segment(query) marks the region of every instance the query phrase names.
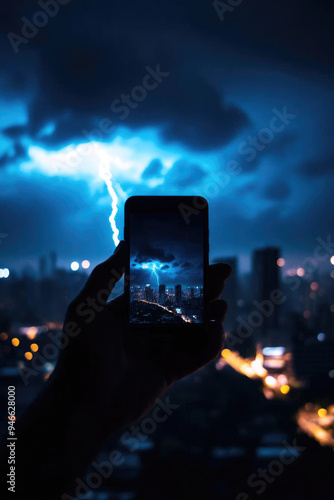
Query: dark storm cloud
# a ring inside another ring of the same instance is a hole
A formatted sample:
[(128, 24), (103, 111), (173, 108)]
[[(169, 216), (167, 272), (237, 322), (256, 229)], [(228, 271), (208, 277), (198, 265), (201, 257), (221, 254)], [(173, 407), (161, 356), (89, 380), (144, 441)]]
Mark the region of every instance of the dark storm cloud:
[(146, 180), (147, 179), (156, 178), (154, 177), (159, 177), (163, 168), (163, 165), (160, 159), (153, 159), (149, 164), (143, 172), (142, 175), (142, 179)]
[(201, 167), (186, 160), (182, 159), (175, 162), (165, 177), (165, 183), (170, 184), (176, 187), (182, 188), (194, 185), (200, 183), (206, 175), (206, 173)]
[(6, 128), (2, 130), (2, 133), (8, 137), (14, 139), (19, 138), (23, 135), (24, 135), (27, 129), (27, 127), (22, 125), (15, 125)]
[(326, 156), (320, 156), (304, 162), (300, 166), (300, 172), (305, 176), (309, 177), (313, 177), (322, 176), (334, 173), (334, 152), (332, 152)]
[(11, 148), (0, 156), (0, 168), (4, 168), (8, 165), (12, 165), (16, 163), (17, 161), (27, 159), (28, 157), (26, 150), (23, 145), (18, 142), (15, 142), (12, 148)]
[[(29, 134), (36, 140), (46, 145), (62, 145), (67, 141), (83, 139), (83, 128), (89, 133), (98, 126), (99, 120), (107, 118), (113, 121), (112, 130), (100, 134), (100, 140), (110, 140), (114, 127), (125, 125), (133, 129), (146, 126), (157, 126), (166, 142), (180, 143), (197, 150), (215, 148), (227, 143), (249, 122), (246, 114), (235, 105), (222, 101), (222, 95), (208, 79), (203, 77), (201, 67), (205, 60), (204, 52), (200, 57), (190, 58), (184, 42), (205, 32), (207, 20), (214, 14), (212, 6), (195, 6), (187, 2), (168, 6), (168, 11), (161, 17), (161, 11), (151, 2), (144, 2), (139, 7), (136, 3), (112, 5), (101, 0), (92, 5), (75, 2), (62, 7), (61, 11), (26, 45), (22, 44), (19, 52), (5, 71), (5, 79), (9, 80), (22, 64), (30, 63), (30, 73), (34, 77), (37, 89), (29, 101)], [(132, 95), (133, 88), (142, 85), (148, 67), (157, 74), (161, 72), (169, 76), (158, 83), (156, 89), (148, 91), (144, 102), (132, 101), (123, 122), (123, 113), (110, 109), (112, 103), (126, 94)], [(10, 31), (20, 34), (22, 12), (28, 18), (34, 14), (34, 9), (28, 9), (25, 3), (19, 2), (5, 12), (1, 23), (4, 33)], [(204, 27), (185, 36), (184, 25), (188, 25), (187, 16), (198, 24), (203, 10), (207, 17)], [(50, 119), (55, 125), (54, 133), (43, 138), (37, 136)], [(7, 59), (11, 50), (10, 43), (6, 39)], [(177, 27), (172, 12), (178, 13)], [(14, 134), (21, 130), (13, 129), (6, 132)]]
[[(98, 0), (92, 4), (72, 0), (68, 4), (60, 6), (58, 14), (49, 18), (46, 26), (38, 29), (36, 35), (19, 46), (19, 52), (16, 56), (6, 35), (2, 40), (3, 64), (3, 84), (11, 95), (22, 94), (22, 86), (29, 90), (29, 132), (33, 138), (47, 145), (60, 145), (83, 138), (82, 129), (90, 131), (99, 127), (99, 120), (106, 118), (113, 120), (113, 126), (126, 125), (134, 130), (144, 126), (158, 126), (164, 141), (183, 144), (195, 150), (202, 150), (216, 148), (230, 142), (249, 122), (247, 115), (236, 104), (222, 100), (223, 88), (217, 88), (207, 72), (208, 67), (219, 73), (224, 54), (239, 50), (249, 57), (261, 57), (264, 62), (289, 64), (293, 71), (301, 71), (313, 64), (327, 71), (334, 56), (328, 49), (332, 28), (333, 12), (329, 3), (324, 1), (316, 5), (300, 0), (291, 3), (287, 0), (275, 3), (263, 0), (244, 2), (226, 14), (226, 20), (222, 24), (211, 2), (186, 0), (153, 2), (149, 0), (111, 3), (106, 0)], [(120, 114), (111, 112), (110, 104), (124, 94), (130, 94), (135, 86), (141, 85), (148, 65), (155, 70), (157, 66), (170, 75), (162, 81), (155, 90), (151, 90), (143, 101), (135, 103), (123, 122)], [(11, 32), (22, 36), (23, 16), (30, 20), (41, 9), (38, 3), (29, 4), (23, 0), (4, 4), (0, 27), (5, 35)], [(55, 123), (55, 133), (38, 139), (38, 133), (51, 120)], [(111, 140), (115, 129), (99, 133), (101, 140)], [(12, 134), (21, 132), (12, 128)]]
[(163, 265), (160, 269), (161, 270), (166, 270), (170, 268), (171, 267), (167, 264)]
[(146, 243), (141, 243), (136, 253), (135, 262), (139, 264), (147, 262), (151, 262), (153, 260), (158, 260), (161, 262), (168, 263), (172, 262), (176, 257), (171, 253), (166, 252), (164, 248), (160, 247), (154, 245), (149, 242), (144, 242)]
[(264, 197), (272, 200), (275, 201), (285, 200), (290, 195), (291, 191), (291, 190), (288, 184), (285, 180), (277, 180), (264, 187), (263, 194)]
[[(294, 133), (284, 132), (273, 134), (272, 141), (265, 145), (259, 138), (259, 131), (251, 131), (253, 133), (245, 134), (241, 141), (238, 145), (235, 153), (231, 159), (237, 163), (238, 168), (241, 168), (241, 173), (246, 174), (255, 171), (262, 162), (271, 157), (274, 157), (283, 161), (298, 141), (298, 136)], [(254, 146), (253, 140), (256, 139), (256, 146)]]
[(182, 269), (188, 269), (192, 267), (192, 265), (189, 261), (185, 261), (182, 265), (182, 267), (181, 265)]

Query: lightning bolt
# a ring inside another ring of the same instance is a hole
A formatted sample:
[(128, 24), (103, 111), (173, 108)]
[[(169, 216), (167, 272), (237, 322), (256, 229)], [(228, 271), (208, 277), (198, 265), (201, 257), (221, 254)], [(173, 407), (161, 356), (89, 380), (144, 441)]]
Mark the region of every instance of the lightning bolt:
[(119, 240), (118, 235), (119, 235), (119, 231), (117, 227), (115, 219), (118, 209), (118, 198), (112, 184), (111, 164), (111, 160), (108, 154), (100, 147), (95, 143), (94, 145), (97, 151), (100, 158), (99, 171), (99, 175), (101, 179), (103, 179), (107, 187), (110, 196), (112, 201), (111, 204), (112, 211), (109, 217), (109, 220), (113, 234), (113, 240), (116, 246), (119, 244)]
[(158, 288), (159, 286), (159, 277), (157, 271), (158, 268), (157, 267), (155, 263), (154, 262), (152, 269), (152, 273), (156, 276), (157, 282)]
[[(141, 265), (142, 269), (149, 269), (151, 270), (151, 274), (154, 274), (156, 278), (158, 287), (159, 287), (159, 277), (157, 271), (160, 269), (159, 266), (157, 266), (155, 262), (153, 263), (149, 262), (151, 263), (145, 263)], [(161, 268), (161, 263), (160, 266)]]

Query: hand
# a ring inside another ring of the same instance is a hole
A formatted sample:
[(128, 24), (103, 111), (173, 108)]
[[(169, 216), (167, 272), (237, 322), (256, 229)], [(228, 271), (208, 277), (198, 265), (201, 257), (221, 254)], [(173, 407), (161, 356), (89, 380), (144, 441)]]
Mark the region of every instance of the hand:
[(115, 276), (120, 278), (124, 271), (126, 254), (123, 240), (109, 259), (99, 265), (94, 269), (82, 291), (69, 307), (65, 319), (64, 332), (68, 324), (79, 333), (69, 340), (67, 347), (62, 351), (54, 375), (59, 380), (63, 379), (68, 391), (72, 390), (76, 398), (82, 402), (86, 411), (96, 415), (101, 425), (103, 423), (106, 434), (137, 420), (151, 409), (157, 399), (173, 384), (182, 378), (198, 370), (218, 356), (224, 345), (223, 322), (227, 309), (226, 303), (220, 299), (225, 283), (231, 272), (230, 266), (223, 264), (216, 264), (209, 267), (209, 284), (210, 318), (208, 343), (205, 350), (200, 346), (177, 344), (162, 344), (154, 349), (126, 337), (125, 312), (126, 305), (123, 294), (107, 303), (108, 296), (117, 280), (111, 277)]

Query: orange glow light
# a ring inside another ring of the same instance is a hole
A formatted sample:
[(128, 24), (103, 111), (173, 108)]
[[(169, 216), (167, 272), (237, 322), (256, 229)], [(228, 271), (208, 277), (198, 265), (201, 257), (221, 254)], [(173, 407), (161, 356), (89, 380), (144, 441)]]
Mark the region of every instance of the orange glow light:
[(13, 338), (12, 341), (11, 340), (13, 346), (15, 347), (19, 346), (20, 342), (21, 341), (17, 338)]
[(31, 360), (33, 358), (33, 354), (30, 352), (25, 352), (25, 353), (24, 355), (27, 360)]
[(225, 357), (226, 357), (231, 354), (231, 351), (229, 349), (225, 348), (221, 353), (222, 356)]
[(277, 260), (277, 264), (279, 267), (283, 267), (285, 264), (285, 259), (281, 258), (278, 258)]
[(327, 416), (327, 410), (324, 408), (322, 408), (318, 410), (318, 415), (321, 419), (322, 418)]
[(38, 344), (34, 343), (30, 345), (30, 347), (33, 352), (37, 352), (39, 348)]
[(8, 334), (6, 332), (2, 332), (0, 335), (1, 340), (6, 341), (8, 338)]
[(290, 389), (290, 386), (286, 384), (284, 385), (282, 385), (280, 389), (281, 393), (285, 395), (289, 393)]
[(33, 340), (36, 336), (38, 332), (38, 329), (35, 327), (31, 327), (28, 329), (27, 336), (30, 340)]

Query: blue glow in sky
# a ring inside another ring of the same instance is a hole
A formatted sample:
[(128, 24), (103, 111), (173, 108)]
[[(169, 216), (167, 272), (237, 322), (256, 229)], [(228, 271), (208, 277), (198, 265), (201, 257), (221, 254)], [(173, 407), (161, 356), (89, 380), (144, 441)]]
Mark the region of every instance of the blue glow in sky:
[[(2, 59), (0, 135), (0, 233), (9, 234), (0, 244), (1, 267), (21, 268), (26, 262), (36, 262), (38, 256), (56, 250), (63, 264), (88, 258), (93, 264), (108, 256), (122, 235), (124, 201), (131, 195), (197, 194), (208, 198), (210, 210), (210, 240), (211, 258), (239, 255), (242, 269), (247, 269), (252, 249), (268, 245), (280, 246), (288, 266), (296, 266), (314, 251), (317, 237), (325, 238), (331, 234), (334, 209), (332, 204), (334, 153), (332, 142), (334, 105), (329, 22), (331, 14), (324, 3), (309, 11), (300, 0), (275, 4), (261, 1), (256, 16), (246, 1), (225, 23), (220, 23), (210, 3), (168, 2), (163, 19), (148, 0), (138, 8), (136, 4), (115, 7), (111, 16), (110, 3), (99, 0), (94, 7), (69, 5), (64, 16), (60, 15), (15, 55), (5, 35), (1, 41)], [(144, 99), (132, 106), (124, 119), (110, 109), (112, 103), (142, 83), (148, 66), (169, 73)], [(20, 1), (5, 8), (0, 28), (5, 33), (19, 29), (11, 24), (24, 14), (25, 5)], [(113, 121), (113, 131), (97, 139), (94, 131), (105, 118)], [(280, 130), (270, 128), (276, 112), (283, 114), (286, 108), (289, 118), (282, 118)]]

